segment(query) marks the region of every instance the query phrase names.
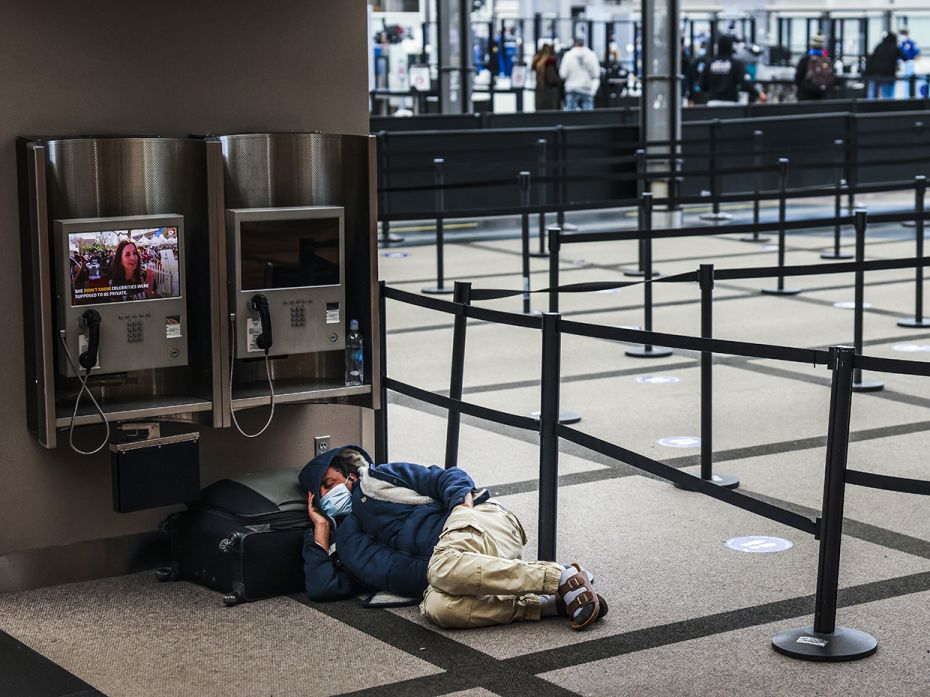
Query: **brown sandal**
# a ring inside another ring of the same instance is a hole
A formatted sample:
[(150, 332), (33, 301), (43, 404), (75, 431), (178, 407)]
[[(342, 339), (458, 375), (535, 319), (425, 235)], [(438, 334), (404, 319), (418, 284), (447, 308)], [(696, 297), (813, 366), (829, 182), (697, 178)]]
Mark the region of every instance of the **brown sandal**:
[[(558, 598), (565, 607), (565, 611), (570, 620), (572, 629), (578, 631), (586, 628), (601, 616), (601, 598), (594, 590), (591, 584), (586, 571), (577, 563), (572, 563), (577, 572), (558, 588)], [(565, 597), (569, 592), (585, 589), (569, 603), (564, 602)], [(575, 612), (581, 610), (575, 618)]]

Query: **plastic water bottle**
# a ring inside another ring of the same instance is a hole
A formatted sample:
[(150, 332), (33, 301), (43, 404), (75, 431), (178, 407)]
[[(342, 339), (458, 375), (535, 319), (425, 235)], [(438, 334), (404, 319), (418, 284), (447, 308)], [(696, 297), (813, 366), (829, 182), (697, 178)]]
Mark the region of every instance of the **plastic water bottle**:
[(354, 319), (350, 321), (349, 332), (346, 337), (345, 348), (345, 382), (346, 386), (358, 386), (364, 384), (364, 371), (363, 340), (359, 330), (359, 321)]

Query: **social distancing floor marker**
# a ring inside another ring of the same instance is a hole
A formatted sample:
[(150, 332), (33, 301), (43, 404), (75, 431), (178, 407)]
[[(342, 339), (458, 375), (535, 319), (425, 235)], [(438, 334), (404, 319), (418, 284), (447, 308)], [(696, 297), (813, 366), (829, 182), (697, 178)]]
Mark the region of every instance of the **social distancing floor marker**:
[(658, 440), (657, 443), (662, 446), (676, 448), (698, 448), (701, 444), (701, 438), (696, 436), (674, 436), (670, 437), (665, 437)]
[(786, 539), (777, 537), (763, 536), (744, 536), (730, 539), (725, 542), (726, 546), (734, 550), (747, 553), (753, 553), (757, 554), (783, 552), (793, 547), (793, 543)]
[(410, 256), (407, 252), (385, 252), (381, 255), (386, 258), (404, 258)]
[(678, 377), (667, 375), (647, 375), (638, 377), (634, 380), (640, 384), (673, 384), (681, 382)]
[(900, 352), (914, 353), (915, 352), (930, 352), (930, 345), (926, 344), (910, 344), (906, 343), (904, 344), (897, 344), (893, 346), (893, 350)]
[[(856, 306), (854, 301), (842, 301), (833, 303), (833, 307), (841, 309), (855, 309)], [(868, 303), (863, 303), (863, 309), (868, 309), (872, 307), (872, 304)]]

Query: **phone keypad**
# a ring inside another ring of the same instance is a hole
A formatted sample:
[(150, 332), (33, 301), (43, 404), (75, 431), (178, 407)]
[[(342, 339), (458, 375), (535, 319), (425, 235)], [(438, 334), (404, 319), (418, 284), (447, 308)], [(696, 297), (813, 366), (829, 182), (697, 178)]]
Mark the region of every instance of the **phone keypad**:
[(143, 342), (143, 320), (139, 319), (129, 319), (126, 324), (127, 338), (128, 343), (139, 343)]
[(306, 325), (306, 308), (304, 304), (295, 304), (290, 307), (290, 323), (292, 327), (301, 327)]

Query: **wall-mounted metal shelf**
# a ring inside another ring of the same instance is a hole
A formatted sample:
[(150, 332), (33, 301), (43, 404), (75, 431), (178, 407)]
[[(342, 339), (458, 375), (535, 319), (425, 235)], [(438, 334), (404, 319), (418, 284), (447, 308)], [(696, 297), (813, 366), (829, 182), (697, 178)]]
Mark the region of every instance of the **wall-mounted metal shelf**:
[[(338, 382), (321, 379), (290, 379), (275, 381), (275, 404), (326, 401), (346, 397), (371, 394), (371, 385), (347, 386)], [(231, 406), (236, 411), (270, 404), (267, 382), (255, 382), (235, 387)]]
[[(161, 396), (156, 399), (146, 400), (126, 400), (105, 405), (101, 405), (104, 413), (111, 422), (133, 421), (143, 419), (207, 412), (213, 409), (213, 401), (191, 397), (169, 397)], [(100, 415), (85, 396), (74, 421), (75, 427), (100, 423)], [(62, 429), (70, 427), (73, 405), (57, 404), (55, 428)]]

